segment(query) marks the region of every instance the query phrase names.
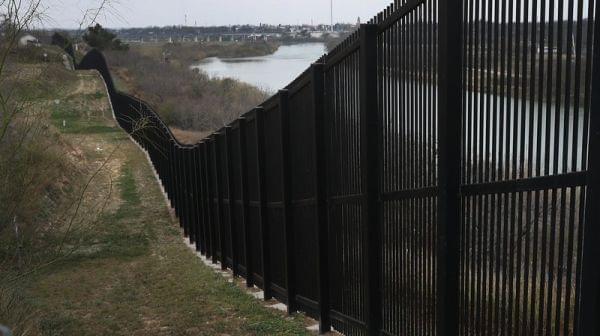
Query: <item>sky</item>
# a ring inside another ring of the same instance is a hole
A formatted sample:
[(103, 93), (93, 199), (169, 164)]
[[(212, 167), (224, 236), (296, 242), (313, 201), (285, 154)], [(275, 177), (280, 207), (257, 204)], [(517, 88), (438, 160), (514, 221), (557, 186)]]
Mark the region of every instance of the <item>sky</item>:
[[(187, 25), (191, 26), (195, 25), (202, 26), (268, 23), (266, 24), (314, 24), (330, 22), (330, 0), (114, 0), (112, 6), (98, 20), (101, 24), (112, 28), (183, 25), (187, 17)], [(98, 7), (102, 0), (46, 0), (47, 28), (77, 28), (82, 20), (86, 9)], [(334, 22), (342, 22), (355, 23), (360, 16), (363, 22), (369, 19), (390, 4), (394, 0), (333, 0), (333, 16)]]

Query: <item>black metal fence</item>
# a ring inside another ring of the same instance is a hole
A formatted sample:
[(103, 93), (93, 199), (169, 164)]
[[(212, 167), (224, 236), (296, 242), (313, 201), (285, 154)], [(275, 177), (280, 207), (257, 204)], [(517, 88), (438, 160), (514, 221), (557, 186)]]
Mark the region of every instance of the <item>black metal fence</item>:
[(264, 290), (266, 300), (274, 297), (288, 304), (289, 312), (302, 311), (320, 320), (321, 332), (333, 328), (349, 335), (600, 335), (600, 276), (596, 258), (600, 256), (600, 142), (600, 67), (592, 68), (599, 54), (600, 25), (595, 20), (599, 5), (596, 1), (536, 0), (443, 1), (411, 0), (395, 2), (268, 101), (194, 146), (181, 145), (147, 104), (115, 91), (101, 53), (91, 52), (79, 67), (99, 69), (105, 77), (118, 121), (149, 154), (186, 235), (203, 254)]

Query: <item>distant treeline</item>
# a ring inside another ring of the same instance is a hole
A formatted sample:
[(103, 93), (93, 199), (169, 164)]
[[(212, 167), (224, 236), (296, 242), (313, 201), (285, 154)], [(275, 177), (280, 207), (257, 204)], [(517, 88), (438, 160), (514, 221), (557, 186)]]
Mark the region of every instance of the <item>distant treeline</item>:
[(577, 95), (581, 101), (585, 94), (584, 89), (576, 90), (585, 87), (586, 75), (582, 70), (587, 68), (589, 48), (592, 44), (593, 27), (586, 18), (580, 22), (558, 21), (552, 24), (528, 23), (499, 23), (488, 21), (471, 21), (465, 30), (466, 59), (465, 63), (470, 79), (465, 84), (473, 90), (481, 92), (492, 92), (499, 94), (510, 90), (513, 96), (534, 96), (536, 100), (549, 101), (565, 100), (565, 97), (557, 97), (561, 86), (571, 85), (572, 89), (567, 92), (572, 103)]
[[(329, 25), (241, 25), (200, 27), (190, 26), (176, 26), (132, 28), (114, 29), (108, 30), (117, 35), (120, 39), (127, 40), (162, 41), (186, 39), (184, 40), (191, 41), (197, 38), (202, 39), (209, 37), (213, 40), (217, 39), (221, 36), (245, 36), (252, 35), (257, 36), (269, 34), (271, 38), (283, 39), (296, 38), (310, 38), (324, 40), (322, 39), (335, 38), (338, 34), (342, 34), (356, 30), (356, 24), (334, 24), (334, 34), (330, 34), (331, 28)], [(311, 36), (311, 32), (322, 32), (327, 33), (322, 36)], [(74, 36), (78, 34), (76, 30), (66, 31)]]
[[(542, 24), (538, 22), (516, 23), (498, 22), (482, 20), (468, 20), (464, 28), (464, 43), (469, 46), (471, 45), (481, 47), (487, 45), (502, 45), (507, 46), (512, 41), (513, 49), (525, 45), (531, 46), (535, 39), (535, 45), (544, 48), (557, 49), (561, 46), (565, 53), (569, 43), (574, 49), (579, 31), (581, 35), (581, 46), (583, 50), (587, 50), (587, 46), (593, 42), (588, 34), (593, 32), (593, 28), (588, 19), (583, 19), (580, 23), (576, 21), (558, 21), (551, 24), (546, 23)], [(425, 20), (420, 22), (397, 24), (399, 29), (413, 32), (421, 36), (437, 36), (437, 25)], [(395, 44), (401, 42), (409, 46), (425, 43), (426, 39), (412, 39), (402, 42), (401, 38), (402, 34), (397, 34), (397, 39), (387, 42)], [(430, 44), (435, 44), (436, 40), (432, 38)]]
[[(465, 85), (472, 91), (518, 96), (535, 96), (536, 100), (549, 101), (557, 101), (557, 90), (562, 85), (571, 85), (572, 89), (567, 92), (572, 103), (577, 95), (582, 100), (586, 92), (576, 89), (585, 87), (585, 82), (590, 78), (581, 70), (587, 68), (591, 49), (587, 47), (593, 43), (593, 26), (585, 19), (580, 22), (568, 21), (556, 22), (552, 24), (528, 23), (503, 23), (481, 20), (468, 20), (464, 30), (464, 49)], [(397, 34), (395, 39), (389, 39), (384, 42), (384, 53), (387, 46), (391, 47), (401, 45), (399, 49), (404, 51), (395, 57), (404, 58), (402, 67), (386, 70), (397, 73), (401, 78), (424, 81), (436, 79), (427, 75), (437, 63), (430, 57), (405, 57), (406, 53), (428, 47), (432, 54), (437, 49), (437, 25), (424, 22), (400, 25), (407, 32), (429, 38), (402, 38), (403, 34)]]

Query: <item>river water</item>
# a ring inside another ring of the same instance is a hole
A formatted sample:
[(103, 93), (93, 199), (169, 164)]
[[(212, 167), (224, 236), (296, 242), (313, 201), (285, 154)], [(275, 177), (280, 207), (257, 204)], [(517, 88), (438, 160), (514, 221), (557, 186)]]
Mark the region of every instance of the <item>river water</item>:
[(251, 84), (269, 92), (273, 93), (286, 86), (326, 52), (326, 46), (322, 43), (308, 43), (292, 45), (282, 46), (273, 54), (265, 56), (257, 57), (232, 58), (224, 59), (215, 57), (206, 59), (202, 62), (194, 67), (203, 70), (210, 76), (214, 78), (233, 78)]
[[(514, 149), (523, 148), (525, 158), (529, 158), (530, 144), (533, 150), (531, 154), (533, 162), (524, 162), (525, 166), (541, 167), (542, 171), (546, 168), (556, 173), (565, 173), (569, 171), (586, 169), (581, 165), (584, 160), (583, 145), (585, 132), (584, 111), (581, 107), (576, 110), (571, 106), (558, 108), (552, 103), (549, 107), (546, 103), (532, 102), (472, 92), (468, 92), (468, 101), (475, 105), (476, 116), (472, 114), (466, 120), (471, 129), (468, 141), (472, 146), (471, 160), (477, 157), (489, 159), (493, 156), (503, 156), (514, 157)], [(280, 47), (274, 54), (260, 57), (235, 58), (231, 59), (209, 58), (195, 66), (213, 77), (232, 78), (251, 84), (273, 93), (287, 85), (327, 51), (323, 43), (307, 43)], [(481, 108), (481, 102), (493, 101), (489, 114)], [(408, 81), (423, 91), (428, 84), (421, 84)], [(404, 130), (407, 135), (415, 135), (419, 130)], [(496, 154), (490, 151), (494, 142), (498, 143)], [(488, 134), (487, 127), (495, 128), (498, 132)], [(501, 133), (508, 143), (500, 145)], [(434, 92), (436, 87), (428, 87)], [(427, 106), (420, 106), (425, 109), (432, 108)], [(533, 129), (529, 128), (530, 123), (534, 125)], [(558, 149), (557, 156), (553, 153)], [(536, 125), (542, 126), (539, 130)]]

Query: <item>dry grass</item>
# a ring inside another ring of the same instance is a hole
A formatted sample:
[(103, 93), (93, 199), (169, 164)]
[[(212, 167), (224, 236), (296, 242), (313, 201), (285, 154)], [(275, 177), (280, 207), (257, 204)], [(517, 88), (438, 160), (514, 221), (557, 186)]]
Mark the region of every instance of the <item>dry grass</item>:
[[(145, 45), (132, 48), (129, 52), (107, 52), (106, 55), (112, 71), (116, 76), (116, 84), (118, 89), (140, 97), (149, 103), (169, 126), (187, 130), (210, 132), (222, 127), (264, 101), (268, 94), (250, 85), (231, 79), (212, 79), (204, 73), (189, 68), (193, 59), (197, 58), (186, 54), (197, 55), (201, 59), (207, 56), (226, 56), (253, 55), (271, 52), (268, 47), (247, 50), (235, 45), (218, 47), (213, 50), (203, 50), (208, 46), (183, 46), (177, 45), (161, 46)], [(168, 50), (173, 55), (169, 63), (162, 60), (162, 50)]]
[(206, 132), (197, 131), (183, 130), (175, 127), (171, 127), (171, 131), (178, 141), (184, 144), (188, 144), (192, 145), (197, 143), (212, 133), (205, 131)]
[[(98, 200), (103, 200), (103, 210), (93, 225), (82, 227), (66, 245), (73, 252), (48, 266), (13, 283), (10, 289), (13, 309), (6, 311), (0, 299), (0, 323), (8, 325), (18, 335), (276, 335), (298, 335), (306, 333), (303, 316), (287, 317), (281, 313), (267, 309), (233, 283), (229, 283), (203, 264), (182, 242), (180, 229), (171, 216), (161, 192), (145, 156), (116, 125), (110, 116), (106, 94), (98, 75), (92, 72), (75, 73), (57, 70), (62, 75), (45, 78), (42, 84), (49, 87), (59, 86), (66, 77), (70, 84), (61, 90), (40, 98), (38, 103), (48, 108), (47, 125), (61, 139), (60, 146), (72, 154), (74, 166), (86, 172), (100, 170), (86, 194), (89, 201), (82, 202), (82, 213), (88, 214), (97, 211)], [(67, 181), (78, 178), (67, 174)]]
[(130, 47), (135, 51), (142, 55), (156, 59), (161, 59), (163, 55), (163, 50), (169, 53), (171, 61), (184, 66), (188, 66), (195, 62), (198, 62), (205, 58), (212, 57), (232, 58), (243, 57), (265, 56), (273, 53), (279, 48), (280, 44), (276, 42), (266, 41), (246, 41), (242, 42), (208, 42), (200, 43), (176, 43), (172, 44), (158, 43), (152, 43), (134, 44)]

